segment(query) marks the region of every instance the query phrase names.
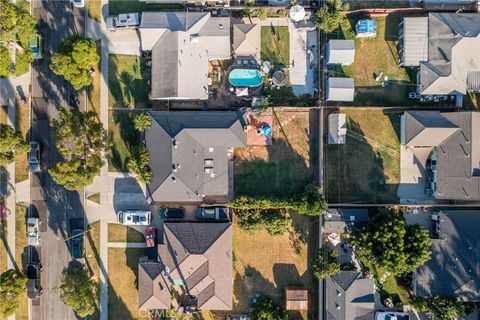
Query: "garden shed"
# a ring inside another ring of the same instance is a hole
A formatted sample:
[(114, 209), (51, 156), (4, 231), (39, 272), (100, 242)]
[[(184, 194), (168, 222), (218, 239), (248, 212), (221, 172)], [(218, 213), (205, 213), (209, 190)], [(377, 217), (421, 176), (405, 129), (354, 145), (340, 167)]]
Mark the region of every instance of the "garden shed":
[(355, 50), (355, 44), (353, 40), (330, 40), (326, 46), (326, 56), (327, 64), (344, 65), (350, 65), (354, 62)]
[(305, 288), (287, 287), (285, 296), (286, 298), (286, 310), (307, 310), (308, 308), (308, 290)]
[(335, 114), (330, 114), (328, 117), (329, 122), (328, 135), (328, 144), (345, 144), (346, 142), (347, 127), (346, 126), (346, 114), (337, 113)]
[(331, 77), (327, 80), (326, 89), (326, 95), (327, 101), (354, 101), (354, 79), (350, 78), (341, 78)]

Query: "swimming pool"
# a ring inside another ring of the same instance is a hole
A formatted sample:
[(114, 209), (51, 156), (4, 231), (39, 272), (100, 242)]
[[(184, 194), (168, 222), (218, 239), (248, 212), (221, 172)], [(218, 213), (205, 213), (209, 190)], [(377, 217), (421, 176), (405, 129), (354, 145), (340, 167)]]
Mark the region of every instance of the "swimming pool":
[(256, 87), (262, 84), (263, 80), (263, 76), (261, 75), (259, 70), (253, 69), (233, 69), (229, 74), (229, 81), (232, 86), (237, 87)]

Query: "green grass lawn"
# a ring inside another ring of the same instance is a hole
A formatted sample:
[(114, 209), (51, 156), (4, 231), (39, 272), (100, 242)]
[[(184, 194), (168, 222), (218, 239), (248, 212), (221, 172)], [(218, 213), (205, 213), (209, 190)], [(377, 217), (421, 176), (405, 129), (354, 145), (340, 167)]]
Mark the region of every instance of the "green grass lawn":
[[(408, 98), (408, 93), (415, 90), (415, 75), (407, 73), (406, 69), (399, 66), (398, 62), (399, 60), (397, 48), (398, 40), (398, 28), (399, 16), (392, 14), (386, 17), (373, 18), (377, 21), (377, 37), (372, 39), (355, 39), (355, 62), (350, 66), (336, 68), (337, 74), (336, 76), (353, 78), (355, 82), (355, 99), (354, 104), (361, 106), (405, 106), (418, 105), (418, 102)], [(388, 77), (389, 85), (385, 88), (381, 88), (381, 81), (375, 81), (376, 76), (382, 72)], [(350, 19), (353, 26), (360, 17), (353, 15)]]
[(108, 82), (109, 88), (109, 107), (136, 107), (143, 108), (149, 106), (149, 88), (148, 81), (150, 77), (150, 71), (146, 66), (144, 58), (132, 55), (109, 55), (109, 78)]
[(289, 30), (287, 26), (262, 26), (261, 29), (261, 61), (268, 61), (275, 65), (281, 64), (285, 65), (289, 65), (290, 63)]
[(184, 11), (185, 6), (181, 4), (163, 3), (146, 3), (139, 0), (110, 0), (108, 3), (110, 15), (115, 15), (120, 13), (139, 12), (139, 13), (147, 11)]
[[(24, 270), (25, 265), (24, 262), (26, 263), (26, 253), (28, 245), (26, 234), (27, 231), (26, 226), (26, 222), (27, 206), (16, 203), (15, 228), (15, 258), (17, 265), (20, 270)], [(28, 320), (28, 298), (25, 291), (21, 296), (19, 302), (19, 306), (15, 314), (16, 319), (24, 320)]]
[(341, 112), (347, 114), (347, 129), (360, 134), (369, 139), (367, 143), (347, 136), (347, 143), (343, 145), (327, 145), (325, 154), (326, 170), (327, 199), (329, 203), (394, 203), (398, 201), (396, 192), (400, 179), (400, 159), (398, 155), (394, 155), (395, 151), (399, 153), (399, 141), (400, 113), (391, 112), (370, 108), (342, 108)]
[[(16, 111), (16, 128), (22, 135), (22, 136), (28, 140), (28, 133), (30, 129), (30, 108), (21, 105), (17, 102), (16, 108), (15, 113)], [(29, 167), (27, 158), (27, 154), (23, 154), (16, 157), (15, 162), (15, 182), (17, 183), (29, 179)]]
[(134, 128), (133, 119), (134, 111), (126, 110), (109, 110), (109, 133), (112, 145), (109, 151), (109, 171), (124, 172), (128, 171), (126, 164), (131, 154), (132, 147), (139, 144), (140, 140), (140, 133)]
[(234, 168), (235, 174), (235, 181), (234, 186), (236, 195), (269, 196), (287, 196), (301, 192), (305, 185), (313, 181), (314, 169), (310, 164), (315, 162), (315, 156), (309, 134), (310, 117), (308, 112), (292, 112), (276, 111), (277, 118), (273, 120), (273, 144), (269, 146), (249, 146), (234, 150), (237, 157)]
[(140, 232), (133, 228), (129, 227), (119, 224), (108, 224), (108, 242), (144, 242), (145, 240), (144, 235)]

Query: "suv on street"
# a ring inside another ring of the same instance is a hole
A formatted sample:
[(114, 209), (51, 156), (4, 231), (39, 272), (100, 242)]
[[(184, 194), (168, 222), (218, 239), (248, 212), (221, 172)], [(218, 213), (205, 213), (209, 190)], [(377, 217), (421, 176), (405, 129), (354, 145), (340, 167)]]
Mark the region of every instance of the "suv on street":
[(28, 279), (26, 286), (27, 291), (27, 295), (29, 299), (34, 299), (39, 298), (43, 291), (41, 284), (40, 277), (42, 269), (42, 266), (40, 262), (29, 262), (26, 266), (26, 274)]
[(82, 229), (74, 229), (71, 233), (70, 237), (70, 242), (71, 252), (74, 259), (80, 259), (84, 257), (84, 237), (83, 233), (84, 233)]
[(40, 172), (41, 170), (40, 155), (40, 145), (39, 143), (35, 141), (31, 141), (30, 144), (31, 149), (28, 155), (29, 164), (31, 172)]
[(229, 221), (229, 208), (225, 207), (198, 207), (195, 211), (195, 218), (207, 221)]
[(106, 21), (106, 25), (108, 30), (111, 31), (116, 31), (116, 29), (125, 29), (130, 28), (135, 29), (139, 27), (140, 23), (140, 17), (139, 13), (128, 13), (124, 14), (120, 14), (117, 16), (112, 16), (107, 18)]
[(411, 318), (410, 317), (407, 313), (401, 312), (380, 311), (379, 311), (378, 311), (375, 316), (375, 320), (408, 320)]
[(31, 217), (27, 219), (27, 232), (28, 244), (32, 246), (39, 246), (40, 242), (40, 235), (39, 228), (40, 222), (39, 218), (35, 218)]
[(151, 212), (149, 211), (131, 210), (127, 211), (120, 211), (118, 214), (118, 222), (125, 225), (150, 225), (151, 219)]

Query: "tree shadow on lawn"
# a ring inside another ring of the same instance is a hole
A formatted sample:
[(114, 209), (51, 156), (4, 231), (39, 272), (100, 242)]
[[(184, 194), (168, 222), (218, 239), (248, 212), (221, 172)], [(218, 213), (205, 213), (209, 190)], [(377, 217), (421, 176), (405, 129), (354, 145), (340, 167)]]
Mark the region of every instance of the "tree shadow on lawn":
[[(369, 143), (357, 140), (350, 136), (347, 136), (347, 143), (343, 145), (327, 145), (327, 165), (326, 172), (328, 185), (327, 192), (327, 199), (329, 203), (396, 203), (398, 200), (396, 194), (398, 184), (387, 184), (388, 177), (385, 174), (385, 160), (391, 158), (387, 153), (374, 150)], [(353, 131), (363, 136), (364, 134), (357, 122), (347, 118), (347, 126), (348, 130)], [(393, 159), (393, 161), (398, 161), (398, 159)]]
[(135, 115), (135, 111), (129, 110), (118, 110), (116, 111), (112, 110), (111, 116), (114, 123), (117, 127), (118, 133), (121, 136), (116, 138), (111, 128), (109, 133), (112, 146), (110, 151), (111, 155), (110, 160), (111, 165), (119, 172), (127, 172), (126, 164), (134, 146), (138, 146), (140, 143), (140, 134), (134, 127), (133, 119)]

